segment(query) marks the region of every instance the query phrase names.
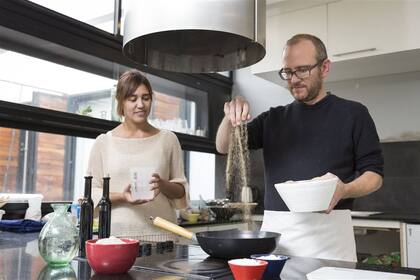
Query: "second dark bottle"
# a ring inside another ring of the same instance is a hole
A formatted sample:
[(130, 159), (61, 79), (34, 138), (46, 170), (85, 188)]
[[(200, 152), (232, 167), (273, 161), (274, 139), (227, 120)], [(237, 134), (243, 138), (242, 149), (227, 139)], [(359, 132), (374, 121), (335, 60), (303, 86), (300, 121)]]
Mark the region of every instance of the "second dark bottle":
[(109, 184), (110, 178), (108, 177), (104, 177), (103, 180), (103, 195), (98, 205), (99, 211), (99, 228), (98, 237), (101, 238), (107, 238), (110, 236), (111, 222), (111, 202), (109, 196)]
[(93, 213), (94, 209), (93, 202), (91, 196), (92, 176), (85, 176), (85, 185), (84, 196), (80, 208), (79, 237), (80, 239), (79, 254), (81, 257), (85, 257), (85, 241), (92, 239), (93, 229)]

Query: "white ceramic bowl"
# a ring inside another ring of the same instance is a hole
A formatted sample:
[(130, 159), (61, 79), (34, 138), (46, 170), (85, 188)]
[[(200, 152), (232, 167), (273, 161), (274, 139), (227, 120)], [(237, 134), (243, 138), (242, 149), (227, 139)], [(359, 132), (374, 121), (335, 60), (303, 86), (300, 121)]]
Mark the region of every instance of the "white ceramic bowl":
[(327, 210), (335, 190), (339, 178), (334, 177), (334, 178), (299, 181), (281, 183), (275, 184), (275, 187), (278, 192), (290, 211), (295, 212), (314, 212)]

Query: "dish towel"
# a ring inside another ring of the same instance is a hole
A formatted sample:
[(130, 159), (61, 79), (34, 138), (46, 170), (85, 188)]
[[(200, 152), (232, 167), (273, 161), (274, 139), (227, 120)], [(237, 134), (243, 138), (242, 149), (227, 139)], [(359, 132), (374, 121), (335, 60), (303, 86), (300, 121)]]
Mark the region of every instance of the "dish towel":
[(35, 221), (27, 219), (21, 219), (19, 220), (1, 220), (0, 223), (0, 230), (5, 231), (16, 232), (20, 233), (37, 232), (41, 231), (42, 227), (44, 226), (45, 222), (39, 221)]

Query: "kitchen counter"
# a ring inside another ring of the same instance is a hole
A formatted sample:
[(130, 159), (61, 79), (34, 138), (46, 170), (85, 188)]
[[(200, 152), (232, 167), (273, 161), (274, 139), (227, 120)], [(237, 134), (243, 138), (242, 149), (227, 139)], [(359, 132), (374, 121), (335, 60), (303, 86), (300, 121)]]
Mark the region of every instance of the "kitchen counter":
[(202, 221), (200, 220), (194, 223), (193, 223), (186, 221), (181, 221), (177, 224), (183, 227), (201, 226), (218, 225), (226, 224), (239, 223), (244, 223), (246, 222), (242, 219), (233, 219), (226, 221), (220, 220)]
[(373, 220), (377, 220), (390, 221), (390, 220), (413, 224), (420, 224), (420, 213), (391, 213), (375, 212), (353, 211), (352, 212), (352, 218), (362, 219)]
[(414, 247), (412, 233), (410, 228), (416, 225), (420, 224), (420, 213), (390, 213), (376, 212), (352, 211), (352, 222), (355, 230), (360, 229), (365, 232), (367, 230), (390, 231), (396, 231), (399, 235), (399, 242), (400, 244), (399, 249), (401, 256), (401, 266), (413, 266), (419, 268), (420, 265), (418, 249)]
[[(39, 256), (37, 242), (38, 233), (17, 234), (5, 232), (0, 232), (0, 274), (3, 279), (62, 279), (66, 277), (70, 279), (152, 279), (213, 279), (204, 277), (195, 278), (192, 276), (186, 277), (171, 271), (166, 272), (142, 267), (147, 264), (153, 264), (154, 260), (163, 260), (170, 261), (174, 259), (174, 254), (181, 252), (190, 259), (195, 261), (195, 265), (197, 265), (197, 260), (209, 260), (208, 256), (202, 251), (200, 247), (189, 245), (175, 248), (174, 252), (160, 255), (154, 251), (151, 256), (145, 257), (139, 257), (133, 267), (127, 274), (115, 276), (95, 275), (85, 260), (80, 261), (74, 260), (68, 268), (62, 269), (54, 269), (48, 268), (42, 258)], [(389, 268), (381, 266), (375, 266), (356, 263), (296, 257), (293, 257), (287, 262), (281, 274), (281, 279), (305, 279), (305, 275), (310, 272), (324, 266), (340, 267), (393, 272), (411, 274), (420, 279), (420, 269), (402, 268)], [(219, 278), (214, 279), (233, 279), (224, 261), (215, 260), (224, 267), (225, 273)], [(169, 274), (177, 277), (167, 278)]]

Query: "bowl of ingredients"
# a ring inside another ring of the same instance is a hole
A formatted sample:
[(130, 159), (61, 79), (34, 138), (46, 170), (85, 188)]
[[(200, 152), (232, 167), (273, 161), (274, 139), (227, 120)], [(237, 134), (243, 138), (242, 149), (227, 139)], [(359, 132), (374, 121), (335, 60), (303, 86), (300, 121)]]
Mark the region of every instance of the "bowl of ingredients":
[(127, 272), (133, 265), (138, 254), (139, 248), (139, 241), (132, 239), (121, 239), (111, 236), (110, 238), (98, 239), (94, 239), (86, 241), (86, 256), (89, 264), (96, 273), (101, 274), (119, 274)]
[(185, 216), (187, 217), (187, 221), (190, 223), (197, 223), (200, 216), (200, 214), (198, 213), (189, 213)]
[(211, 212), (214, 216), (217, 221), (229, 221), (232, 216), (237, 213), (237, 210), (238, 209), (227, 206), (211, 206), (213, 207), (209, 207), (209, 208)]
[(267, 280), (269, 280), (280, 279), (280, 275), (283, 268), (286, 262), (289, 258), (290, 257), (282, 255), (266, 254), (255, 254), (250, 256), (253, 259), (263, 260), (267, 262), (268, 262), (268, 264), (263, 275), (262, 279)]
[(262, 279), (263, 274), (268, 264), (267, 261), (255, 259), (244, 258), (242, 259), (237, 259), (229, 260), (228, 263), (233, 275), (235, 280), (258, 280)]
[(275, 188), (291, 212), (310, 212), (323, 211), (327, 210), (332, 198), (338, 181), (338, 177), (328, 178), (316, 178), (311, 180), (295, 181), (289, 181), (282, 183), (275, 184)]

